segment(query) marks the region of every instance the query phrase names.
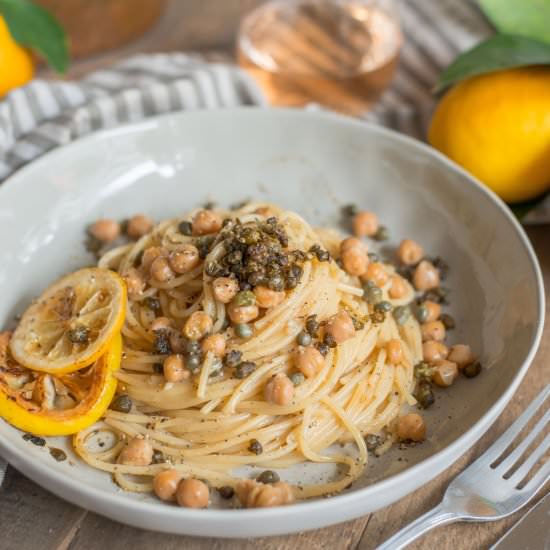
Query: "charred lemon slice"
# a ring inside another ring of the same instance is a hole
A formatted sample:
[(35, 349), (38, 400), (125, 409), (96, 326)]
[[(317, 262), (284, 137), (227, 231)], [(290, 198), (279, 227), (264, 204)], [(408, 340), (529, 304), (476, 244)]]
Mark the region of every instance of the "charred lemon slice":
[(91, 365), (105, 353), (114, 335), (119, 332), (124, 321), (126, 308), (126, 287), (122, 278), (114, 272), (104, 268), (86, 268), (67, 275), (52, 285), (25, 312), (10, 342), (11, 354), (18, 363), (30, 369), (57, 375), (73, 372)]
[(100, 419), (111, 402), (116, 390), (117, 382), (114, 373), (120, 366), (122, 350), (122, 337), (117, 333), (111, 340), (105, 353), (95, 363), (85, 370), (60, 376), (34, 372), (18, 365), (6, 355), (2, 361), (1, 340), (0, 342), (0, 417), (19, 429), (35, 435), (53, 436), (70, 435), (90, 426)]

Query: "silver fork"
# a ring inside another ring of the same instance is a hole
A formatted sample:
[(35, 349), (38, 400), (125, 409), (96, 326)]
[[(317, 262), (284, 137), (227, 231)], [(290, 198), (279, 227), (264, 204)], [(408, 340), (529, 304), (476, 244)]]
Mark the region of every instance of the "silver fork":
[(441, 503), (398, 532), (376, 550), (400, 550), (434, 527), (460, 521), (485, 522), (503, 518), (517, 511), (529, 502), (550, 478), (550, 461), (546, 461), (529, 481), (524, 486), (520, 484), (534, 466), (550, 447), (550, 433), (544, 439), (528, 457), (520, 464), (516, 464), (528, 447), (545, 428), (550, 420), (550, 408), (512, 452), (498, 464), (498, 460), (550, 395), (550, 385), (548, 385), (522, 414), (485, 453), (454, 479), (448, 487)]

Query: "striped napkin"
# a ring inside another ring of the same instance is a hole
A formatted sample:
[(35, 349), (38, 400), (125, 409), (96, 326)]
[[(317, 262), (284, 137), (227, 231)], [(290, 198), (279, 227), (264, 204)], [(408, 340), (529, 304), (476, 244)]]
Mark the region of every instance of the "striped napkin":
[[(12, 92), (0, 105), (0, 182), (20, 167), (54, 148), (68, 143), (93, 131), (143, 119), (157, 114), (185, 110), (227, 108), (242, 105), (267, 105), (261, 91), (250, 76), (233, 65), (207, 62), (200, 56), (177, 53), (136, 56), (105, 70), (96, 71), (80, 81), (70, 82), (35, 80), (28, 85)], [(454, 59), (458, 52), (470, 47), (492, 31), (475, 4), (466, 0), (405, 0), (401, 5), (401, 17), (405, 38), (400, 64), (394, 82), (371, 112), (365, 114), (364, 118), (419, 138), (423, 139), (434, 104), (431, 90), (441, 70)], [(4, 476), (5, 464), (0, 459), (0, 484)]]

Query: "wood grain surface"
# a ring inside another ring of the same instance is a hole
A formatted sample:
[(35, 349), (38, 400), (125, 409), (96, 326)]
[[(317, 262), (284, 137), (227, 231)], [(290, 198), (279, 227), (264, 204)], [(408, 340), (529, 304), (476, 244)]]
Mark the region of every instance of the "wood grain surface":
[[(393, 505), (354, 521), (315, 531), (289, 536), (244, 540), (214, 539), (174, 536), (145, 531), (122, 525), (76, 507), (56, 497), (27, 479), (12, 468), (8, 468), (6, 479), (0, 490), (0, 548), (8, 550), (100, 550), (120, 548), (170, 550), (174, 549), (199, 550), (289, 550), (299, 548), (311, 550), (371, 550), (400, 528), (438, 503), (449, 481), (487, 448), (525, 408), (544, 385), (550, 381), (550, 326), (547, 322), (539, 351), (527, 375), (511, 402), (489, 432), (451, 467), (431, 482)], [(75, 77), (137, 52), (180, 50), (220, 50), (230, 54), (240, 15), (260, 1), (254, 0), (172, 0), (165, 14), (155, 29), (135, 43), (121, 49), (73, 65), (69, 77)], [(481, 524), (459, 523), (434, 530), (412, 546), (411, 549), (472, 550), (488, 548), (525, 512), (521, 512), (504, 520)], [(527, 230), (540, 261), (544, 276), (546, 288), (550, 289), (550, 226), (537, 226)], [(547, 290), (547, 316), (550, 315), (550, 294)], [(53, 76), (46, 69), (41, 74), (46, 77)]]

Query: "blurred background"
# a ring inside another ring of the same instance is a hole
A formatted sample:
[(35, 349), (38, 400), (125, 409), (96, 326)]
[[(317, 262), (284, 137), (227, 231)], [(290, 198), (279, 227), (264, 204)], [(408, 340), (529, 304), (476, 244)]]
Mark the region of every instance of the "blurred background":
[[(91, 77), (100, 69), (120, 70), (114, 65), (135, 55), (156, 52), (193, 54), (196, 62), (238, 63), (253, 77), (267, 105), (326, 108), (381, 124), (426, 141), (479, 178), (515, 209), (523, 220), (527, 212), (533, 221), (550, 222), (550, 200), (546, 198), (550, 182), (550, 0), (0, 0), (0, 98), (40, 77), (48, 81), (75, 81)], [(182, 71), (182, 58), (173, 57), (171, 79), (192, 77)], [(125, 88), (139, 88), (143, 80), (136, 79)], [(10, 135), (12, 121), (6, 120), (6, 131)], [(151, 69), (160, 61), (150, 57)], [(3, 152), (0, 143), (0, 165)]]

